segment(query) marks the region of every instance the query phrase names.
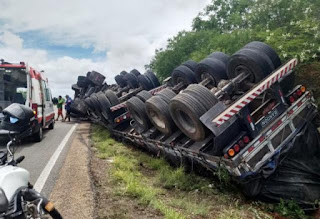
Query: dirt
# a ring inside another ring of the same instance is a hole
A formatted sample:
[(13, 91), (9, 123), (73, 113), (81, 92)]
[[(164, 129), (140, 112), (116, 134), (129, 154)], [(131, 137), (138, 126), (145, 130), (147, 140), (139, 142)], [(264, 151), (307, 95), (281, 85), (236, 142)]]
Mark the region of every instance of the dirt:
[[(91, 158), (90, 165), (91, 174), (93, 182), (95, 195), (95, 209), (96, 209), (94, 218), (100, 219), (105, 218), (115, 219), (128, 218), (140, 219), (151, 218), (163, 218), (163, 216), (157, 211), (148, 207), (139, 205), (136, 200), (133, 200), (127, 197), (116, 195), (114, 191), (115, 187), (108, 176), (110, 172), (110, 161), (97, 158), (94, 154)], [(96, 153), (93, 147), (92, 148), (92, 153)]]
[(89, 140), (90, 128), (90, 123), (80, 123), (75, 132), (75, 136), (73, 142), (72, 142), (67, 156), (63, 166), (60, 171), (59, 176), (52, 193), (51, 192), (50, 198), (55, 204), (55, 205), (64, 218), (73, 219), (87, 219), (94, 218), (94, 198), (92, 190), (92, 186), (89, 173), (89, 161), (90, 151), (88, 147), (90, 144)]

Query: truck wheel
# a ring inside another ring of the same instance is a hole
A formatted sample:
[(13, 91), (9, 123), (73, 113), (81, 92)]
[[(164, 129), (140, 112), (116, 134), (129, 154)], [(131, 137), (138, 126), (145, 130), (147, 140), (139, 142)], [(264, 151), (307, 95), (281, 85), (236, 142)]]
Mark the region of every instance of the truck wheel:
[(109, 118), (109, 112), (111, 105), (110, 101), (108, 99), (105, 95), (104, 93), (101, 93), (97, 94), (97, 97), (100, 105), (101, 113), (105, 120), (108, 120)]
[(198, 84), (191, 84), (193, 85), (189, 85), (183, 92), (192, 96), (202, 103), (202, 104), (206, 109), (207, 111), (212, 108), (215, 104), (217, 104), (219, 100), (210, 92), (210, 90), (203, 86)]
[(186, 86), (190, 84), (197, 83), (196, 76), (194, 72), (186, 66), (181, 65), (176, 68), (175, 68), (171, 74), (174, 86), (180, 83), (181, 81)]
[(215, 52), (211, 53), (208, 57), (209, 58), (217, 59), (221, 61), (227, 66), (229, 58), (229, 56), (222, 52)]
[(116, 83), (122, 88), (126, 86), (127, 84), (127, 82), (125, 80), (123, 75), (116, 75), (114, 79), (115, 79)]
[(125, 75), (129, 73), (125, 71), (121, 71), (120, 74), (120, 75), (124, 76)]
[(54, 129), (55, 122), (54, 118), (52, 122), (48, 127), (51, 131), (52, 130)]
[(222, 78), (223, 79), (227, 79), (226, 68), (223, 62), (217, 59), (209, 58), (207, 58), (201, 61), (200, 61), (196, 67), (195, 71), (198, 83), (199, 82), (200, 82), (206, 78), (208, 77), (211, 78), (213, 85), (216, 86)]
[(182, 65), (187, 67), (194, 72), (195, 70), (195, 68), (197, 64), (198, 63), (192, 60), (189, 60), (183, 63), (182, 64)]
[(171, 134), (174, 126), (174, 123), (172, 119), (169, 110), (169, 106), (168, 108), (169, 103), (162, 98), (162, 96), (154, 96), (146, 101), (145, 106), (146, 104), (146, 111), (149, 118), (153, 125), (161, 132), (166, 135)]
[(137, 97), (144, 102), (145, 102), (150, 98), (153, 96), (147, 91), (144, 90), (140, 92), (135, 96)]
[(243, 72), (248, 73), (250, 76), (248, 80), (253, 83), (257, 83), (263, 79), (273, 71), (274, 69), (272, 62), (268, 56), (263, 53), (260, 52), (255, 49), (243, 48), (231, 56), (228, 63), (228, 68), (227, 73), (230, 80)]
[(105, 95), (108, 99), (112, 107), (113, 106), (120, 104), (120, 102), (117, 96), (113, 91), (109, 90), (108, 90), (104, 93)]
[(160, 83), (158, 79), (155, 74), (151, 71), (146, 71), (144, 75), (151, 81), (154, 87), (155, 88), (161, 85), (160, 84)]
[(139, 75), (138, 78), (139, 84), (142, 88), (143, 87), (144, 90), (148, 91), (154, 88), (154, 86), (152, 82), (144, 75)]
[(136, 88), (140, 87), (139, 86), (137, 78), (134, 74), (130, 73), (127, 74), (126, 75), (125, 73), (124, 78), (129, 86), (133, 89)]
[(195, 141), (199, 141), (203, 140), (206, 136), (207, 130), (201, 122), (199, 118), (207, 111), (206, 109), (199, 100), (189, 94), (185, 93), (181, 93), (171, 100), (169, 106), (171, 117), (182, 132), (190, 138)]
[(176, 95), (176, 93), (171, 90), (172, 89), (166, 88), (164, 89), (155, 95), (157, 96), (161, 96), (163, 100), (165, 100), (169, 105), (170, 100), (174, 98)]
[(129, 72), (133, 74), (137, 77), (142, 74), (136, 69), (134, 69)]
[(39, 131), (34, 134), (33, 137), (35, 142), (41, 142), (43, 138), (43, 132), (42, 127), (39, 127)]
[(145, 108), (145, 103), (137, 97), (131, 97), (126, 103), (126, 105), (133, 119), (142, 130), (145, 131), (150, 127), (150, 122), (147, 115)]
[(278, 55), (273, 48), (266, 44), (262, 42), (257, 41), (253, 41), (244, 46), (244, 48), (251, 48), (258, 49), (260, 51), (264, 52), (271, 60), (273, 64), (275, 69), (276, 69), (281, 66), (281, 61)]

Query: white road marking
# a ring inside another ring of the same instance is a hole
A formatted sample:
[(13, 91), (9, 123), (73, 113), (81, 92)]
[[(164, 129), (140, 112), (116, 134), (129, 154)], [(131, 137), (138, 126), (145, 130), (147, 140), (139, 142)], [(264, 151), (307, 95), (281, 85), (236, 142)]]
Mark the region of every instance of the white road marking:
[(59, 145), (54, 153), (51, 157), (49, 161), (41, 173), (36, 182), (34, 186), (34, 189), (39, 192), (41, 192), (52, 170), (56, 162), (59, 157), (60, 153), (61, 153), (78, 124), (76, 124), (72, 126), (72, 127)]

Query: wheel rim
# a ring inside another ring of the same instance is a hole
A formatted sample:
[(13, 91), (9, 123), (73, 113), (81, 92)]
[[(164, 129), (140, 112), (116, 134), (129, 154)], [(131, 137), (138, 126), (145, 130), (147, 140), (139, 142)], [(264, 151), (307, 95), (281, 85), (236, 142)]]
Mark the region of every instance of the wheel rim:
[(191, 133), (195, 133), (196, 131), (196, 129), (194, 125), (193, 121), (189, 115), (183, 111), (182, 110), (178, 110), (176, 114), (176, 118), (179, 122), (182, 127), (188, 132)]
[(248, 75), (250, 76), (246, 79), (249, 80), (251, 82), (255, 82), (255, 76), (249, 68), (243, 65), (240, 65), (236, 67), (234, 73), (235, 71), (235, 76), (237, 76), (241, 74), (242, 73), (250, 74)]
[(166, 126), (165, 122), (161, 119), (161, 115), (160, 115), (156, 112), (152, 110), (151, 109), (150, 114), (151, 118), (156, 125), (157, 126), (162, 129), (165, 129), (166, 127)]

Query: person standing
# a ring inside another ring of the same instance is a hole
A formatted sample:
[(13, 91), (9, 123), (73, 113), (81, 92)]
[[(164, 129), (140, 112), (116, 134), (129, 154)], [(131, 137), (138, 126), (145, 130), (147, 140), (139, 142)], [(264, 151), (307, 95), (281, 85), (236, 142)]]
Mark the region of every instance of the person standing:
[(57, 122), (60, 116), (62, 117), (62, 120), (64, 123), (63, 110), (62, 108), (65, 101), (60, 95), (58, 98), (57, 108), (58, 110), (58, 116), (56, 120)]
[(68, 121), (70, 122), (71, 117), (70, 115), (71, 111), (70, 107), (72, 103), (72, 99), (67, 95), (66, 96), (66, 104), (65, 102), (66, 115), (65, 119), (66, 121), (68, 117)]

